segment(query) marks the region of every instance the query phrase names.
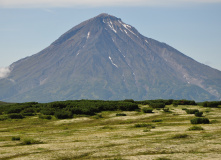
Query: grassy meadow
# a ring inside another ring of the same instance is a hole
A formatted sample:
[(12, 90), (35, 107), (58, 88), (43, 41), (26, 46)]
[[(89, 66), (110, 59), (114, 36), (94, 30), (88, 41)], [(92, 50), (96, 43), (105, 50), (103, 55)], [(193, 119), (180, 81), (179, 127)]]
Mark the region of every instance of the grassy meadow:
[[(0, 160), (34, 160), (38, 159), (47, 160), (75, 160), (80, 159), (103, 160), (210, 160), (220, 160), (221, 154), (221, 108), (204, 107), (195, 105), (166, 105), (166, 108), (153, 109), (151, 113), (144, 113), (150, 105), (139, 104), (140, 110), (132, 111), (123, 111), (119, 110), (113, 111), (104, 111), (91, 115), (78, 115), (73, 118), (63, 119), (59, 119), (54, 116), (50, 119), (45, 119), (39, 118), (39, 114), (28, 116), (22, 119), (2, 119), (0, 122)], [(191, 124), (190, 120), (197, 117), (193, 114), (187, 114), (186, 109), (197, 109), (204, 114), (201, 116), (209, 119), (209, 124)]]

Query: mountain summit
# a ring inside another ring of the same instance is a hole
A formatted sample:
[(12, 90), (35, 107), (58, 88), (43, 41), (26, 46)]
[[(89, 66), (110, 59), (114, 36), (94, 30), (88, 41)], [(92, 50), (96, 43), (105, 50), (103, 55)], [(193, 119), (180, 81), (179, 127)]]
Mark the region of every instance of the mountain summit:
[(32, 101), (45, 102), (72, 99), (103, 99), (107, 100), (128, 99), (130, 98), (138, 100), (151, 99), (190, 99), (198, 101), (217, 100), (221, 100), (221, 72), (199, 63), (176, 50), (168, 45), (146, 37), (142, 35), (133, 27), (125, 23), (119, 18), (106, 14), (102, 14), (83, 22), (66, 32), (48, 47), (36, 54), (13, 63), (10, 67), (11, 71), (7, 78), (0, 79), (0, 100), (18, 102)]

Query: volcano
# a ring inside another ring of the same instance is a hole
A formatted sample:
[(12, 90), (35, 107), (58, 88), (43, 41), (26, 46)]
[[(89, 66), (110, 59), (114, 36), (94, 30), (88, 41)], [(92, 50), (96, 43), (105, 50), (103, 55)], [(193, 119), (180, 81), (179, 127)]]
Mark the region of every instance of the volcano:
[(36, 54), (18, 61), (10, 65), (10, 74), (6, 77), (0, 79), (0, 100), (11, 102), (25, 102), (29, 101), (46, 102), (62, 100), (85, 99), (97, 99), (108, 100), (131, 99), (137, 100), (154, 99), (186, 99), (198, 101), (217, 100), (221, 100), (221, 72), (196, 61), (168, 45), (142, 35), (133, 27), (125, 23), (119, 18), (106, 14), (102, 14), (83, 22), (69, 30), (61, 36), (48, 47)]

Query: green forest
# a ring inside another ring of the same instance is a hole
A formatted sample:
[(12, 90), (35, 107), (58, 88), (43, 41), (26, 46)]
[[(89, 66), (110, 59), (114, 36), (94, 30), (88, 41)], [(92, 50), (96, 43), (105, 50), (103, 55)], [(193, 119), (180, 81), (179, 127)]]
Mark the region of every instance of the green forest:
[(75, 100), (59, 101), (47, 103), (30, 102), (22, 103), (10, 103), (0, 102), (0, 120), (13, 119), (22, 119), (28, 116), (33, 116), (37, 115), (41, 118), (46, 119), (51, 119), (53, 115), (58, 119), (65, 119), (72, 118), (78, 115), (85, 115), (90, 116), (94, 115), (103, 111), (133, 111), (140, 110), (139, 105), (149, 105), (149, 109), (163, 108), (167, 105), (171, 105), (175, 106), (182, 105), (199, 105), (205, 107), (217, 107), (221, 106), (221, 101), (202, 102), (198, 103), (192, 100), (172, 100), (174, 99), (166, 100), (161, 99), (155, 100), (135, 101), (132, 99), (124, 99), (126, 100), (116, 101), (92, 100)]

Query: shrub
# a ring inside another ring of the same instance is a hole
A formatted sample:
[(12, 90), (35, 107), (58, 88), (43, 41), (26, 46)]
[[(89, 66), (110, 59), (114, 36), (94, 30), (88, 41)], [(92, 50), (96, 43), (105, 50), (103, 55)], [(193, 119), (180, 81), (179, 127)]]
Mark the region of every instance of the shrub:
[(178, 104), (178, 102), (173, 102), (173, 106), (176, 107), (178, 107), (179, 102)]
[(191, 124), (209, 124), (210, 122), (208, 118), (204, 118), (198, 117), (190, 120), (191, 122)]
[(195, 116), (198, 117), (202, 117), (203, 113), (204, 112), (195, 112)]
[(150, 103), (149, 106), (153, 108), (164, 108), (165, 106), (165, 104), (163, 103)]
[(189, 136), (186, 134), (177, 134), (171, 137), (174, 139), (187, 138)]
[(197, 109), (187, 109), (186, 112), (188, 114), (196, 114), (194, 113), (199, 112), (199, 110)]
[(135, 124), (134, 127), (137, 128), (147, 127), (148, 128), (155, 128), (155, 126), (151, 124), (147, 124), (144, 123), (140, 124)]
[(153, 109), (151, 108), (145, 107), (141, 110), (145, 113), (153, 113)]
[(11, 140), (14, 141), (20, 141), (20, 137), (18, 136), (14, 137), (12, 137)]
[(182, 108), (182, 110), (187, 110), (187, 108)]
[(155, 119), (157, 120), (152, 120), (152, 122), (162, 122), (164, 120), (160, 119)]
[(16, 113), (11, 113), (13, 114), (9, 114), (8, 117), (12, 119), (23, 119), (24, 118), (22, 114)]
[(154, 160), (172, 160), (168, 158), (161, 157), (156, 159)]
[(22, 143), (20, 144), (25, 145), (38, 144), (42, 144), (43, 142), (37, 140), (31, 139), (24, 139)]
[(221, 106), (221, 101), (213, 101), (209, 102), (205, 101), (207, 102), (203, 102), (203, 107), (215, 107), (215, 108), (219, 106), (220, 104)]
[(161, 158), (154, 159), (157, 160), (172, 160), (168, 158), (161, 157)]
[(43, 109), (39, 112), (45, 115), (54, 115), (55, 114), (55, 110), (52, 108), (47, 108)]
[(20, 113), (22, 110), (22, 108), (17, 106), (10, 106), (10, 107), (7, 112), (8, 114), (13, 113)]
[(170, 112), (169, 109), (170, 108), (164, 108), (163, 111), (166, 112)]
[(60, 111), (55, 112), (55, 117), (58, 119), (65, 119), (72, 118), (73, 117), (72, 112), (68, 111), (65, 111), (61, 110), (63, 111), (58, 112)]
[(124, 113), (117, 113), (116, 116), (128, 116)]
[(126, 111), (133, 111), (137, 109), (139, 109), (138, 105), (134, 103), (128, 102), (122, 102), (124, 103), (121, 102), (117, 104), (119, 110)]
[(200, 126), (193, 126), (188, 129), (189, 131), (196, 130), (203, 130), (205, 129)]

